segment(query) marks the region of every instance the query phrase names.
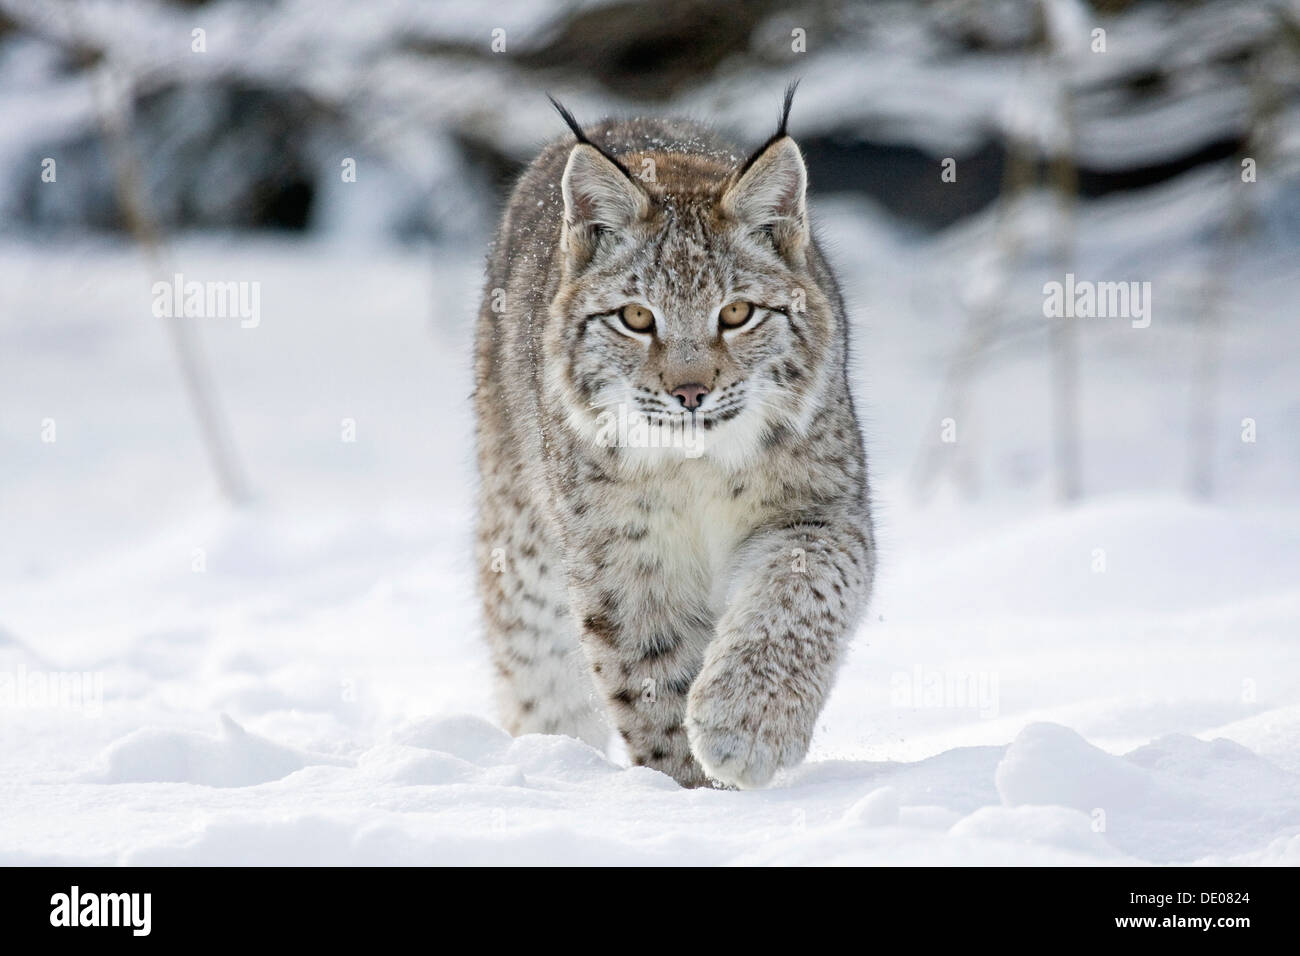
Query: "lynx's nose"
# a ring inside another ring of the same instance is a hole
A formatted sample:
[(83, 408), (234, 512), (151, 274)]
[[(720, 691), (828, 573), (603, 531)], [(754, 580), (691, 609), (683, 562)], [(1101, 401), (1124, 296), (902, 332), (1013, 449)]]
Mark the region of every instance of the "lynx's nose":
[(708, 394), (709, 389), (702, 384), (691, 383), (682, 385), (670, 392), (687, 410), (694, 410), (698, 408), (704, 396)]

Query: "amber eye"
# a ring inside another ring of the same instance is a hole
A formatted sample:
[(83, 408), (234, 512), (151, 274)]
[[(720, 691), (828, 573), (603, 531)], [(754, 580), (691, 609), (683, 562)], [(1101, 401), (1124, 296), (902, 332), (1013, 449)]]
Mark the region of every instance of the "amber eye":
[(642, 306), (634, 304), (628, 304), (620, 310), (620, 317), (625, 326), (631, 330), (644, 333), (652, 330), (654, 326), (654, 316), (650, 310)]
[(723, 307), (719, 314), (719, 320), (723, 328), (733, 329), (744, 325), (753, 314), (753, 305), (746, 301), (735, 301)]

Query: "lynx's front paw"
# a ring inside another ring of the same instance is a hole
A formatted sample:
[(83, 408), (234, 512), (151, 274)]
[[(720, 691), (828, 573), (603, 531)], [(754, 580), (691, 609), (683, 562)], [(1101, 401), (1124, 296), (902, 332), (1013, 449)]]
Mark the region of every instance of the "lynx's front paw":
[(792, 691), (791, 682), (780, 674), (753, 668), (754, 661), (727, 660), (730, 654), (707, 664), (689, 694), (686, 727), (692, 752), (709, 777), (729, 785), (747, 789), (762, 787), (770, 781), (777, 769), (798, 764), (807, 751), (817, 711)]

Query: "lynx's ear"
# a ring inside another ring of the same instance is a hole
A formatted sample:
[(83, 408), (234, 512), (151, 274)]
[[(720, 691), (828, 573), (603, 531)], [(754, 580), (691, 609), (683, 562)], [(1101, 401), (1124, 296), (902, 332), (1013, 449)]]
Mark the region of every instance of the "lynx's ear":
[(806, 210), (807, 173), (799, 147), (790, 136), (781, 136), (768, 144), (746, 164), (735, 181), (724, 194), (720, 204), (724, 213), (754, 231), (768, 234), (782, 256), (794, 262), (801, 257), (809, 238)]
[(571, 261), (585, 262), (592, 255), (601, 231), (625, 229), (649, 213), (649, 198), (642, 188), (618, 166), (592, 145), (580, 143), (571, 150), (562, 178), (562, 190), (565, 220), (563, 246)]

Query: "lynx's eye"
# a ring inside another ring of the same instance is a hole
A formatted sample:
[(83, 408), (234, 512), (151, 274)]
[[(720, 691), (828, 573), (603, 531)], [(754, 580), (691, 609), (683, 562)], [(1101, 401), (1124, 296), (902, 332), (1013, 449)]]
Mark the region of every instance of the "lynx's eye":
[(654, 326), (654, 316), (650, 310), (642, 306), (634, 304), (628, 304), (621, 309), (619, 315), (624, 325), (632, 331), (643, 333), (651, 331)]
[(719, 319), (721, 326), (725, 329), (733, 329), (738, 328), (746, 323), (752, 315), (754, 310), (752, 303), (738, 300), (725, 306), (720, 310)]

